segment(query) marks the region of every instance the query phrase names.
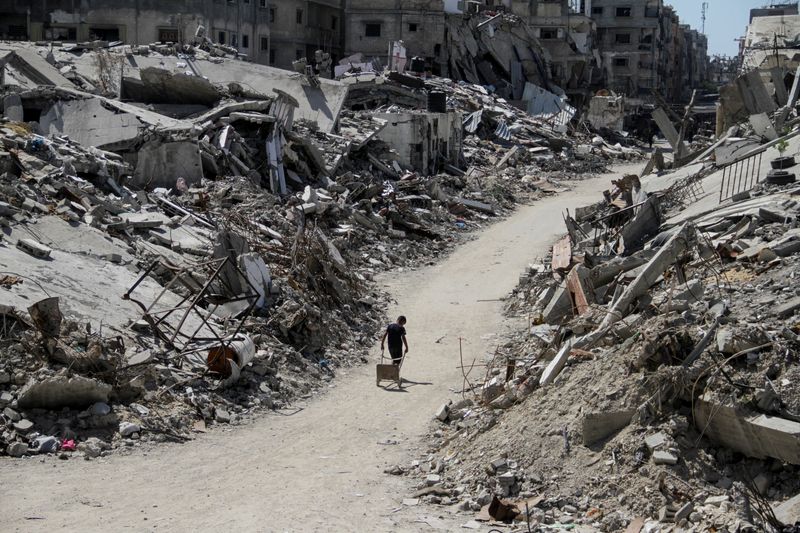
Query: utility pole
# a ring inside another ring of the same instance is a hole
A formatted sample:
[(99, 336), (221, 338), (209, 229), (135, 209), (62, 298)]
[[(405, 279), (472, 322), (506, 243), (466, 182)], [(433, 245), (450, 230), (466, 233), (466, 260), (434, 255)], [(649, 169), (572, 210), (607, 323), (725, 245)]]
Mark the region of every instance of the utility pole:
[(702, 33), (705, 34), (705, 23), (706, 21), (709, 4), (708, 2), (703, 2), (701, 8)]

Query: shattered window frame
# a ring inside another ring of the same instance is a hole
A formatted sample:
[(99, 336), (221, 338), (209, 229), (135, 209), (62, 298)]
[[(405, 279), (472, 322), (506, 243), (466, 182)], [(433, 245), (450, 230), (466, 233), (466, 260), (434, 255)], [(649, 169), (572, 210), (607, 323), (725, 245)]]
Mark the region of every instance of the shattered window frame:
[(304, 10), (301, 8), (297, 8), (296, 11), (296, 24), (300, 24), (301, 25), (303, 24), (304, 14)]
[[(377, 37), (381, 37), (382, 27), (382, 22), (365, 22), (364, 32), (364, 36), (367, 37), (373, 38)], [(377, 28), (377, 32), (375, 31)]]
[(594, 15), (603, 15), (604, 11), (604, 7), (602, 6), (592, 6), (591, 10), (591, 14)]
[(249, 34), (242, 34), (242, 42), (241, 47), (245, 49), (249, 49)]
[(418, 23), (408, 23), (408, 31), (411, 32), (417, 32), (418, 30)]
[(275, 23), (277, 16), (277, 7), (273, 6), (269, 6), (269, 22), (271, 23)]
[(632, 17), (632, 7), (628, 6), (619, 6), (615, 8), (615, 17), (622, 18), (628, 18)]

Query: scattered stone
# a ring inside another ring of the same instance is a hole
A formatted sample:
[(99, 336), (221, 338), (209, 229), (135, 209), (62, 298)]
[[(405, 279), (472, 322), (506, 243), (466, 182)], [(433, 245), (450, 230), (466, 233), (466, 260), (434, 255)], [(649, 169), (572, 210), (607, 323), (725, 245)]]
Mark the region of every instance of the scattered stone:
[(653, 452), (652, 457), (654, 464), (661, 465), (675, 465), (678, 461), (678, 457), (671, 452), (663, 450), (657, 450)]
[(111, 407), (107, 403), (103, 402), (94, 403), (90, 409), (90, 414), (94, 416), (103, 416), (108, 415), (111, 411)]
[(726, 495), (720, 495), (718, 496), (711, 496), (707, 497), (704, 501), (704, 505), (708, 505), (718, 507), (724, 502), (727, 502), (731, 499)]
[(141, 427), (137, 424), (123, 421), (119, 425), (119, 432), (121, 436), (125, 438), (133, 436), (133, 435), (141, 432)]
[(8, 445), (6, 450), (7, 454), (13, 457), (22, 457), (28, 453), (29, 449), (27, 444), (18, 442), (15, 442)]
[(426, 478), (426, 485), (428, 486), (432, 486), (437, 484), (441, 482), (441, 476), (437, 474), (429, 474)]
[(34, 427), (34, 423), (27, 419), (21, 419), (16, 422), (12, 424), (15, 430), (23, 434), (28, 432)]
[(7, 406), (3, 411), (3, 416), (9, 420), (13, 422), (17, 422), (21, 420), (21, 416), (18, 412), (14, 410)]
[(645, 443), (651, 451), (662, 446), (666, 444), (667, 440), (666, 434), (662, 432), (660, 432), (650, 435), (645, 438)]

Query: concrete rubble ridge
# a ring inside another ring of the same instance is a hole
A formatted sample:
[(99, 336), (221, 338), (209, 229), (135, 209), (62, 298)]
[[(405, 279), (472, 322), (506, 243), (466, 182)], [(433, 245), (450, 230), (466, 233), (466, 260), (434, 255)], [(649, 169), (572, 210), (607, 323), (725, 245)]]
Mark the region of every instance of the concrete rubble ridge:
[[(606, 143), (596, 132), (554, 127), (551, 94), (528, 88), (538, 107), (515, 106), (483, 86), (397, 72), (373, 72), (368, 77), (338, 81), (242, 62), (207, 45), (195, 46), (44, 46), (32, 42), (0, 43), (2, 73), (0, 133), (0, 285), (3, 291), (0, 357), (0, 452), (15, 456), (45, 453), (92, 458), (167, 441), (184, 442), (215, 424), (243, 424), (267, 409), (282, 409), (320, 392), (339, 370), (362, 362), (382, 326), (385, 297), (372, 283), (380, 271), (411, 268), (434, 261), (476, 229), (509, 212), (517, 204), (559, 193), (576, 176), (606, 171), (609, 163), (643, 158), (638, 142)], [(464, 405), (442, 406), (442, 421)], [(512, 404), (500, 385), (497, 403)]]
[[(516, 522), (523, 530), (573, 524), (589, 531), (795, 531), (800, 490), (800, 389), (797, 352), (800, 348), (800, 297), (792, 281), (800, 274), (800, 247), (797, 243), (800, 189), (793, 180), (777, 181), (767, 176), (772, 166), (796, 163), (779, 156), (800, 152), (800, 127), (795, 90), (766, 91), (758, 72), (735, 79), (722, 95), (720, 120), (736, 117), (734, 98), (761, 118), (750, 121), (750, 113), (739, 116), (724, 130), (699, 132), (704, 141), (685, 142), (686, 117), (692, 116), (692, 102), (679, 114), (662, 106), (657, 122), (674, 149), (669, 159), (654, 156), (640, 171), (612, 181), (601, 199), (587, 206), (577, 206), (565, 215), (566, 236), (556, 242), (549, 257), (539, 258), (520, 275), (520, 283), (506, 301), (506, 311), (528, 325), (498, 341), (498, 349), (465, 369), (464, 394), (433, 413), (430, 440), (433, 451), (410, 465), (396, 465), (407, 476), (422, 478), (434, 469), (441, 478), (437, 495), (422, 497), (430, 503), (457, 505), (467, 520)], [(748, 148), (733, 155), (716, 151), (740, 133)], [(766, 135), (753, 125), (766, 120), (778, 135)], [(603, 119), (600, 101), (589, 107), (598, 121)]]

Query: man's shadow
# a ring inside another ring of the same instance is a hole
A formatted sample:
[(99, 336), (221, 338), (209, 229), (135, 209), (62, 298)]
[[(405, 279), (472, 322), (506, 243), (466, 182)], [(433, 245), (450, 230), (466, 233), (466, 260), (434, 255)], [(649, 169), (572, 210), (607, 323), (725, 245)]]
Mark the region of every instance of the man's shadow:
[(389, 385), (379, 385), (382, 389), (388, 392), (409, 392), (407, 389), (414, 386), (420, 385), (424, 386), (433, 384), (433, 382), (419, 382), (413, 381), (403, 378), (401, 378), (399, 386), (395, 381)]

